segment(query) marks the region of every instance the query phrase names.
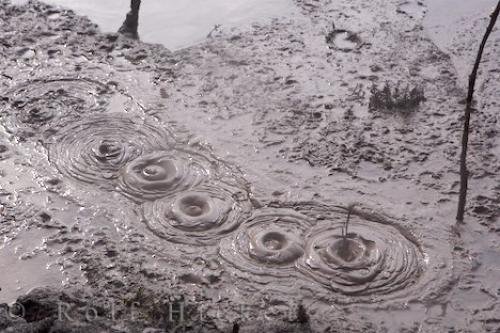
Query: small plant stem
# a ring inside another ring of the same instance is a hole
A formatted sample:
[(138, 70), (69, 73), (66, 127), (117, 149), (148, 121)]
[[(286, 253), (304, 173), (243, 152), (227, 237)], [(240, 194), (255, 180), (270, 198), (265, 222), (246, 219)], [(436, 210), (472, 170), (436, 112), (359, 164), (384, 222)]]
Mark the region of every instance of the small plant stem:
[(462, 147), (460, 161), (460, 186), (458, 206), (456, 219), (458, 223), (463, 223), (465, 209), (468, 184), (468, 179), (469, 173), (467, 169), (466, 159), (467, 159), (471, 112), (473, 111), (473, 106), (472, 108), (474, 90), (477, 74), (486, 43), (493, 29), (500, 12), (500, 0), (490, 17), (490, 21), (478, 50), (477, 56), (471, 73), (469, 77), (467, 100), (466, 101), (465, 113), (462, 140)]
[(350, 219), (352, 211), (352, 208), (349, 208), (346, 220), (344, 224), (343, 231), (343, 235), (344, 241), (347, 237), (347, 236), (349, 224)]

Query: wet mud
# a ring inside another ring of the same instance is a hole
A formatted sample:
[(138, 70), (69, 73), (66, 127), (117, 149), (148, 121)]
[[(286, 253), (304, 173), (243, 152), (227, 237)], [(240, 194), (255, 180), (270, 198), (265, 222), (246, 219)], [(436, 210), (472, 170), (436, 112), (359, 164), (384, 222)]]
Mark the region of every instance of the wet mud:
[[(168, 131), (154, 127), (141, 121), (137, 122), (125, 116), (109, 114), (105, 116), (92, 117), (88, 120), (74, 122), (64, 127), (48, 140), (47, 144), (49, 161), (54, 164), (61, 174), (80, 181), (102, 187), (107, 182), (118, 178), (120, 173), (127, 173), (127, 170), (120, 171), (126, 165), (146, 152), (162, 148), (167, 149), (173, 144), (173, 139)], [(155, 161), (150, 161), (153, 166)], [(117, 185), (111, 184), (114, 188)]]
[[(491, 38), (482, 68), (474, 121), (470, 157), (471, 187), (466, 225), (454, 226), (458, 182), (458, 156), (464, 93), (454, 61), (433, 43), (422, 26), (426, 3), (406, 1), (294, 1), (297, 14), (265, 24), (255, 24), (250, 31), (219, 30), (201, 44), (174, 52), (118, 34), (104, 34), (87, 19), (34, 1), (19, 7), (0, 0), (0, 80), (1, 120), (0, 155), (1, 185), (0, 302), (10, 303), (17, 299), (18, 307), (0, 306), (0, 330), (55, 332), (102, 330), (121, 332), (171, 331), (180, 324), (189, 331), (242, 332), (498, 332), (499, 210), (498, 72), (498, 30)], [(424, 88), (425, 100), (410, 111), (396, 108), (389, 112), (369, 108), (371, 88), (387, 84), (391, 87), (420, 86)], [(186, 318), (168, 320), (173, 305), (185, 304)], [(57, 320), (60, 301), (68, 305), (67, 316), (75, 320)], [(477, 33), (471, 31), (462, 37), (473, 53)], [(99, 320), (87, 320), (85, 311), (91, 303)], [(484, 19), (476, 21), (475, 29), (485, 25)]]

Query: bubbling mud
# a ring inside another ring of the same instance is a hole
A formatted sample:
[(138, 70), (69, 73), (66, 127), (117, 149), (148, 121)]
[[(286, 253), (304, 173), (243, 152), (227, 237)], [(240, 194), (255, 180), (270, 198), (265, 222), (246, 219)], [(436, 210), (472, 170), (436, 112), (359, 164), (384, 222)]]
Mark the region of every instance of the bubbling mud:
[[(436, 229), (426, 231), (435, 232), (440, 235), (429, 234), (427, 238), (417, 239), (409, 225), (399, 223), (385, 215), (365, 208), (349, 208), (312, 202), (298, 202), (294, 203), (270, 202), (267, 207), (256, 211), (251, 218), (244, 222), (236, 233), (220, 240), (219, 253), (229, 272), (250, 283), (249, 289), (256, 283), (268, 285), (272, 288), (297, 292), (305, 297), (309, 296), (327, 303), (350, 304), (360, 303), (369, 304), (382, 304), (388, 301), (430, 300), (440, 296), (453, 282), (452, 250), (440, 245), (449, 234)], [(347, 215), (349, 220), (346, 232)]]
[(232, 232), (249, 216), (252, 206), (245, 190), (231, 186), (223, 182), (207, 182), (189, 191), (182, 192), (151, 202), (145, 202), (143, 209), (144, 222), (154, 234), (170, 242), (191, 245), (214, 245), (223, 237)]
[(297, 260), (297, 268), (306, 278), (316, 282), (324, 288), (324, 293), (330, 293), (334, 295), (337, 303), (371, 303), (393, 298), (406, 293), (422, 282), (422, 277), (427, 269), (426, 256), (421, 246), (413, 234), (401, 226), (387, 219), (375, 218), (356, 212), (350, 215), (350, 220), (346, 234), (344, 224), (347, 218), (347, 211), (322, 205), (318, 205), (308, 210), (321, 217), (316, 225), (306, 235), (305, 255)]
[(6, 121), (6, 126), (9, 130), (13, 131), (24, 128), (39, 129), (55, 123), (59, 120), (64, 117), (82, 113), (88, 113), (93, 111), (104, 110), (108, 102), (111, 90), (107, 85), (92, 80), (80, 78), (57, 78), (53, 79), (41, 79), (26, 82), (17, 87), (9, 93), (12, 111)]
[[(312, 220), (307, 217), (292, 210), (266, 208), (254, 213), (251, 217), (234, 236), (221, 241), (219, 252), (222, 258), (235, 269), (237, 274), (250, 275), (258, 275), (266, 277), (290, 277), (297, 274), (295, 267), (296, 261), (304, 255), (305, 239), (305, 234), (312, 224)], [(264, 283), (270, 281), (265, 279)]]
[(299, 269), (305, 274), (331, 290), (347, 295), (362, 297), (378, 296), (392, 293), (417, 283), (423, 268), (423, 255), (418, 246), (405, 236), (395, 227), (369, 221), (357, 220), (350, 227), (350, 231), (345, 237), (341, 236), (342, 224), (338, 221), (326, 221), (317, 226), (309, 235), (306, 247), (306, 255), (298, 263)]
[(208, 178), (212, 172), (212, 164), (216, 163), (207, 157), (197, 152), (179, 148), (175, 148), (170, 151), (155, 152), (138, 158), (125, 166), (121, 171), (119, 181), (120, 190), (128, 197), (136, 201), (154, 200), (177, 192), (189, 189), (199, 184)]
[(103, 187), (114, 187), (113, 181), (118, 178), (120, 170), (129, 162), (145, 153), (161, 149), (169, 149), (175, 143), (170, 131), (150, 123), (137, 122), (130, 118), (120, 115), (109, 114), (95, 117), (88, 120), (77, 122), (66, 126), (58, 133), (49, 146), (49, 159), (63, 175), (82, 182)]

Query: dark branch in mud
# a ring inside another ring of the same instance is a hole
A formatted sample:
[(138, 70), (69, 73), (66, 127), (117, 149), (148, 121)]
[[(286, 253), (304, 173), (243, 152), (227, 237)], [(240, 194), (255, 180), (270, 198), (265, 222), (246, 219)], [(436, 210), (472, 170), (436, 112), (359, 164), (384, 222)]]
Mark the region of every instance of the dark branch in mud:
[(473, 107), (472, 108), (474, 90), (477, 74), (481, 60), (485, 45), (494, 27), (500, 12), (500, 0), (490, 17), (490, 21), (479, 48), (473, 69), (469, 77), (468, 93), (466, 103), (462, 143), (462, 148), (460, 162), (460, 187), (458, 207), (456, 219), (458, 223), (463, 223), (465, 209), (468, 184), (468, 178), (469, 174), (466, 163), (468, 147), (470, 124), (470, 118)]
[(139, 38), (138, 31), (139, 12), (141, 3), (141, 0), (131, 0), (131, 6), (130, 4), (131, 10), (127, 14), (125, 20), (120, 28), (118, 32), (127, 36), (131, 38), (137, 39)]
[(351, 214), (352, 214), (352, 210), (354, 206), (352, 205), (348, 207), (348, 213), (346, 219), (342, 228), (342, 236), (344, 240), (344, 242), (347, 236), (349, 223)]

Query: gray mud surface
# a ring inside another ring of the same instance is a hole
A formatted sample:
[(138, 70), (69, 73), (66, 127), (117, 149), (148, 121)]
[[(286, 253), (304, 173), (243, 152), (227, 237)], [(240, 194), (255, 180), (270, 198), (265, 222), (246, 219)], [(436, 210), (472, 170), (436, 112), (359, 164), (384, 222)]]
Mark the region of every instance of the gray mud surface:
[[(263, 25), (253, 25), (251, 31), (216, 31), (205, 43), (175, 52), (116, 34), (104, 34), (86, 18), (36, 2), (17, 7), (0, 0), (0, 213), (0, 302), (17, 304), (0, 306), (0, 332), (163, 332), (168, 331), (239, 332), (500, 332), (500, 291), (500, 202), (499, 69), (500, 35), (496, 29), (487, 45), (476, 91), (476, 111), (473, 115), (469, 164), (471, 175), (466, 225), (455, 227), (459, 147), (465, 92), (453, 59), (434, 44), (422, 26), (426, 4), (411, 1), (295, 0), (298, 14)], [(381, 88), (387, 83), (392, 87), (424, 87), (425, 99), (417, 108), (369, 109), (373, 85)], [(454, 57), (471, 60), (487, 21), (482, 17), (465, 26), (450, 47)]]
[[(296, 12), (296, 7), (292, 5), (291, 0), (193, 0), (186, 1), (168, 0), (150, 0), (142, 2), (140, 11), (141, 23), (137, 29), (142, 41), (149, 43), (159, 43), (171, 50), (177, 50), (204, 41), (210, 31), (219, 29), (221, 25), (225, 28), (237, 27), (244, 30), (251, 27), (252, 22), (266, 23), (274, 17), (280, 17)], [(130, 1), (118, 0), (88, 0), (84, 1), (64, 0), (45, 0), (41, 2), (56, 6), (69, 7), (79, 15), (87, 16), (105, 32), (117, 32), (123, 22), (123, 18), (130, 6)], [(11, 4), (25, 4), (30, 0), (11, 0)]]

